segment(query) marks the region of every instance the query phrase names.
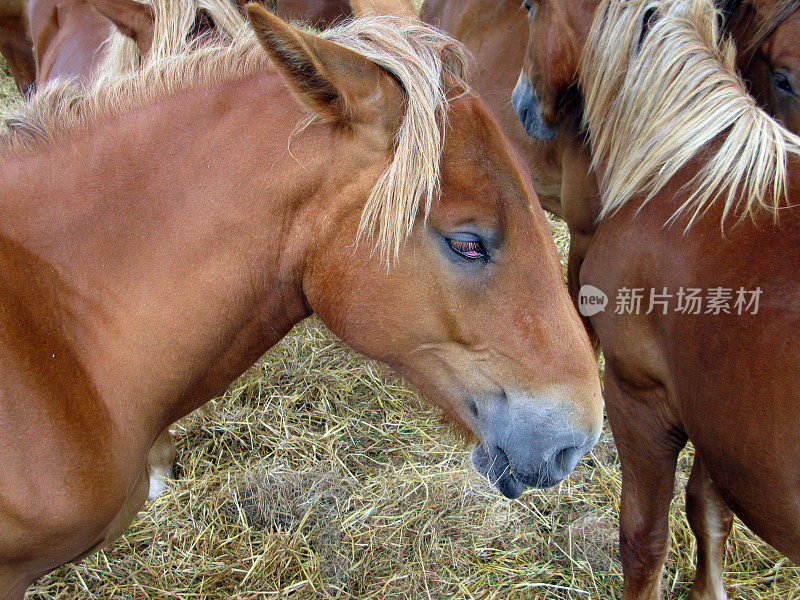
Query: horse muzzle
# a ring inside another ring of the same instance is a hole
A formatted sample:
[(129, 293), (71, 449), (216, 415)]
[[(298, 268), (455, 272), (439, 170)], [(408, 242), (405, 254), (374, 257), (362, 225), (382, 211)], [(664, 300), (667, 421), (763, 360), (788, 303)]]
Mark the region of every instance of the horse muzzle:
[(547, 488), (555, 485), (565, 478), (575, 467), (581, 457), (593, 447), (599, 438), (602, 427), (602, 415), (595, 415), (587, 425), (574, 424), (578, 410), (569, 403), (508, 396), (494, 399), (479, 405), (478, 418), (481, 440), (471, 452), (474, 468), (504, 495), (512, 500), (519, 497), (526, 488)]
[(542, 119), (539, 101), (526, 76), (522, 72), (512, 93), (512, 104), (519, 118), (523, 125), (528, 136), (543, 140), (551, 140), (557, 135), (557, 128), (545, 124)]

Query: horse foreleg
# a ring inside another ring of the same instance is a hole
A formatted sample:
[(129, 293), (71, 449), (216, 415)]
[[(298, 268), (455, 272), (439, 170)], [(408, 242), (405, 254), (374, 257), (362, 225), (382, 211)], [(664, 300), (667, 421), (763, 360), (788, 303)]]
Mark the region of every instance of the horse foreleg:
[(668, 526), (669, 505), (673, 494), (675, 472), (678, 454), (685, 442), (685, 436), (667, 424), (659, 407), (658, 391), (641, 392), (642, 397), (635, 397), (621, 390), (614, 377), (606, 371), (606, 402), (609, 419), (619, 453), (622, 470), (622, 491), (620, 511), (620, 552), (624, 575), (623, 596), (624, 600), (655, 600), (659, 599), (661, 573), (669, 547)]
[(696, 576), (687, 600), (727, 600), (727, 595), (724, 589), (722, 573), (723, 567), (725, 542), (732, 528), (733, 514), (720, 496), (704, 469), (700, 457), (696, 455), (686, 490), (686, 509), (688, 522), (697, 540), (698, 547)]
[(147, 498), (149, 486), (149, 479), (148, 469), (144, 468), (141, 472), (131, 492), (116, 515), (106, 528), (103, 537), (100, 542), (84, 553), (72, 561), (76, 561), (97, 551), (109, 545), (125, 532), (134, 518), (144, 505)]
[(5, 600), (23, 600), (25, 593), (31, 582), (31, 578), (26, 578), (20, 577), (18, 570), (13, 566), (0, 564), (0, 599)]
[(173, 465), (176, 455), (176, 450), (172, 436), (169, 429), (165, 429), (155, 441), (148, 454), (147, 466), (149, 475), (149, 486), (148, 499), (154, 499), (166, 491), (169, 483), (173, 478)]

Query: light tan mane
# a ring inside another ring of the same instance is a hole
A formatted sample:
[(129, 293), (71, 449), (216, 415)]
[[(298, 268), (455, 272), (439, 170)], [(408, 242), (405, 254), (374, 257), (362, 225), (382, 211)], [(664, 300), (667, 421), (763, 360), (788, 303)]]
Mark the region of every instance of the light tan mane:
[[(330, 29), (319, 35), (356, 51), (392, 73), (404, 89), (405, 114), (396, 137), (393, 158), (373, 189), (362, 213), (359, 235), (374, 241), (382, 259), (389, 260), (396, 255), (412, 228), (420, 211), (426, 216), (439, 184), (444, 125), (448, 101), (444, 80), (446, 74), (450, 84), (464, 94), (468, 89), (462, 78), (468, 58), (464, 47), (441, 31), (416, 21), (389, 17), (364, 17)], [(21, 105), (6, 119), (10, 132), (0, 146), (0, 158), (46, 145), (55, 135), (71, 131), (101, 118), (107, 118), (184, 89), (242, 77), (269, 66), (267, 56), (249, 29), (244, 29), (232, 41), (195, 48), (180, 55), (153, 61), (135, 73), (98, 83), (91, 90), (71, 82), (57, 81), (40, 89), (30, 101)]]
[[(200, 10), (205, 11), (214, 23), (217, 36), (233, 39), (247, 26), (246, 20), (231, 0), (138, 0), (152, 7), (154, 16), (153, 41), (149, 56), (152, 61), (184, 53), (191, 45), (190, 34)], [(142, 64), (142, 58), (134, 41), (114, 28), (105, 43), (106, 49), (105, 58), (98, 69), (98, 78), (114, 78), (140, 68)]]
[(716, 200), (724, 198), (723, 221), (728, 214), (749, 215), (758, 207), (764, 207), (776, 216), (787, 191), (787, 156), (800, 154), (800, 140), (758, 107), (735, 72), (735, 50), (730, 40), (720, 38), (718, 15), (710, 0), (606, 0), (598, 9), (582, 58), (581, 80), (585, 101), (585, 118), (591, 140), (594, 166), (602, 166), (602, 217), (613, 213), (634, 196), (644, 196), (645, 204), (686, 164), (718, 137), (704, 166), (687, 185), (687, 198), (672, 219), (690, 211), (689, 226)]

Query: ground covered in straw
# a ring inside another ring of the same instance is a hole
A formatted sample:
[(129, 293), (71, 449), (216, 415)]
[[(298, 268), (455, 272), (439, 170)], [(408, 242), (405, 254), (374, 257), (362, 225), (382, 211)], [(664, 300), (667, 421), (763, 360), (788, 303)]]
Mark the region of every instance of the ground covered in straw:
[[(615, 450), (608, 431), (569, 479), (552, 490), (527, 492), (518, 502), (502, 498), (470, 468), (468, 450), (434, 409), (427, 406), (384, 368), (352, 353), (313, 317), (302, 323), (233, 385), (225, 395), (174, 426), (178, 449), (177, 480), (168, 493), (147, 505), (124, 537), (107, 549), (75, 565), (67, 565), (40, 579), (26, 600), (90, 598), (105, 599), (403, 599), (612, 599), (620, 596), (621, 573), (616, 551), (616, 525), (620, 480)], [(731, 597), (750, 600), (783, 599), (800, 597), (800, 571), (738, 524), (728, 546), (726, 577)], [(663, 584), (670, 598), (684, 596), (692, 576), (693, 540), (682, 513), (683, 499), (677, 494), (672, 513), (673, 546)], [(677, 492), (685, 485), (692, 454), (682, 456)], [(551, 223), (562, 255), (567, 246), (564, 224)], [(14, 95), (7, 76), (0, 83), (3, 105)]]

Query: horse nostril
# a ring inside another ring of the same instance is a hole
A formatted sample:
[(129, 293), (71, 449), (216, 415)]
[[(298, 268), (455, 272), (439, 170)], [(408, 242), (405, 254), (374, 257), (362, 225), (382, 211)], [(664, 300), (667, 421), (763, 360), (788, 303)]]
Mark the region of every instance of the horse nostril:
[(557, 471), (564, 474), (564, 476), (573, 470), (582, 455), (581, 447), (577, 446), (572, 446), (561, 450), (555, 455), (553, 463)]
[(479, 414), (476, 402), (474, 400), (470, 399), (467, 403), (467, 408), (470, 413), (473, 417), (477, 418)]

